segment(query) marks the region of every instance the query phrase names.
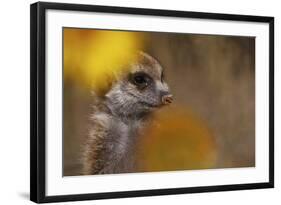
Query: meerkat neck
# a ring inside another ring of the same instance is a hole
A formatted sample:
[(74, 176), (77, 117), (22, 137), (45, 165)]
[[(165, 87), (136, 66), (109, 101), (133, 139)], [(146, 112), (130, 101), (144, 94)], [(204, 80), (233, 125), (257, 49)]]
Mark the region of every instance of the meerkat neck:
[[(137, 108), (137, 105), (134, 107), (126, 105), (115, 103), (113, 102), (115, 101), (110, 98), (108, 98), (104, 101), (104, 105), (110, 113), (112, 115), (116, 118), (126, 123), (132, 122), (135, 121), (146, 121), (150, 113), (148, 112), (136, 112)], [(133, 110), (135, 111), (132, 111)]]
[[(144, 125), (144, 118), (139, 118), (131, 117), (128, 115), (120, 115), (119, 110), (112, 106), (112, 102), (105, 100), (101, 101), (103, 102), (98, 103), (93, 114), (93, 123), (96, 127), (91, 130), (90, 135), (95, 136), (90, 139), (95, 139), (89, 145), (90, 148), (88, 150), (94, 149), (93, 155), (88, 155), (88, 160), (91, 166), (89, 170), (93, 170), (89, 172), (86, 171), (85, 173), (113, 173), (130, 172), (136, 169), (137, 165), (135, 159), (135, 146), (137, 145), (141, 130)], [(98, 144), (99, 146), (95, 146)], [(86, 168), (87, 171), (87, 165)]]

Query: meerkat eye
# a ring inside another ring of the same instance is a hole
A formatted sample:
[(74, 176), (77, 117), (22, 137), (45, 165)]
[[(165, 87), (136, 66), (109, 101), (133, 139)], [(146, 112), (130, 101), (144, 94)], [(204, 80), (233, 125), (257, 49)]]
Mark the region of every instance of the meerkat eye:
[(138, 75), (134, 77), (134, 80), (135, 84), (143, 84), (147, 83), (147, 81), (145, 77), (145, 76), (142, 75)]
[(151, 79), (147, 74), (143, 73), (134, 73), (136, 74), (132, 74), (131, 81), (133, 84), (142, 89), (148, 86), (151, 81)]

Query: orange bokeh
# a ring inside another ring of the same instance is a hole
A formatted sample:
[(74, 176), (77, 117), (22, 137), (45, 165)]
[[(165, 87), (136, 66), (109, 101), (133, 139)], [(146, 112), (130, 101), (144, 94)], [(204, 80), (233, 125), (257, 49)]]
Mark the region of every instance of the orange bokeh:
[(192, 112), (188, 111), (186, 107), (182, 108), (179, 106), (174, 105), (156, 113), (155, 120), (144, 133), (145, 133), (142, 137), (139, 148), (139, 165), (143, 171), (167, 171), (178, 170), (195, 169), (214, 168), (216, 165), (217, 157), (216, 146), (214, 138), (204, 122), (195, 116)]

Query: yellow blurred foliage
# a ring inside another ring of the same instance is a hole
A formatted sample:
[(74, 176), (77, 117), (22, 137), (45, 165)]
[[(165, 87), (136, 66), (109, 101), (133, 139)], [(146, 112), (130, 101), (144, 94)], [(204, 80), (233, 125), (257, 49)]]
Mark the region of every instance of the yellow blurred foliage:
[(64, 79), (73, 81), (81, 87), (93, 89), (97, 94), (105, 92), (120, 73), (126, 71), (126, 66), (130, 61), (134, 60), (136, 52), (142, 48), (144, 38), (141, 34), (134, 32), (113, 31), (95, 30), (85, 29), (65, 28), (63, 33), (64, 37)]
[(138, 161), (141, 171), (168, 171), (177, 170), (200, 169), (215, 168), (217, 160), (217, 152), (215, 140), (205, 123), (196, 117), (192, 112), (188, 111), (186, 107), (182, 109), (178, 106), (171, 106), (158, 111), (155, 117), (155, 123), (152, 123), (149, 128), (145, 131), (139, 146), (140, 148), (138, 155)]

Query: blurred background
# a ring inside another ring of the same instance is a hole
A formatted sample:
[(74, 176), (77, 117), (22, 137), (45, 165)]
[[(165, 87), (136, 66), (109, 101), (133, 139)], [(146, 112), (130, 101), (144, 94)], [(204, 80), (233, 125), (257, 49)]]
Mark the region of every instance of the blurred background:
[(81, 159), (83, 148), (89, 127), (89, 117), (92, 111), (91, 105), (95, 97), (91, 94), (92, 90), (102, 95), (109, 89), (110, 83), (114, 77), (114, 71), (121, 69), (137, 50), (143, 50), (159, 60), (164, 68), (166, 80), (174, 97), (172, 105), (157, 112), (155, 122), (144, 133), (139, 143), (137, 152), (139, 171), (163, 171), (218, 168), (250, 167), (255, 166), (255, 39), (251, 37), (245, 37), (147, 32), (136, 32), (114, 31), (68, 28), (64, 28), (64, 80), (63, 119), (64, 133), (63, 140), (64, 176), (79, 175), (81, 171)]

